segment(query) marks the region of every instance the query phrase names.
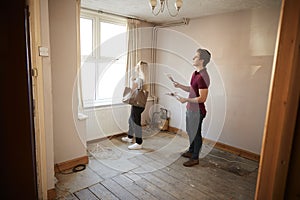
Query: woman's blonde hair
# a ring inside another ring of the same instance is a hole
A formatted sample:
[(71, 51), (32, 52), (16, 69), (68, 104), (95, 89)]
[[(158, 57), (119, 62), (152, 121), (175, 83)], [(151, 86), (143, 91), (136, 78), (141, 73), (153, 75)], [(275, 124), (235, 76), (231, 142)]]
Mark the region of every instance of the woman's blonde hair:
[(138, 65), (136, 66), (140, 77), (141, 75), (144, 80), (146, 68), (148, 67), (148, 63), (144, 61), (140, 61), (136, 64)]

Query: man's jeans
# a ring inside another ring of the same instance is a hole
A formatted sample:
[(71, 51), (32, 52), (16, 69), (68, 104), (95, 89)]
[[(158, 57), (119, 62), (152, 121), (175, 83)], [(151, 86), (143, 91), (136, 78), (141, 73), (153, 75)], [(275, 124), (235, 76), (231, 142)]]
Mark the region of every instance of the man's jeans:
[(192, 153), (192, 159), (199, 159), (199, 155), (202, 145), (202, 136), (201, 134), (202, 122), (205, 116), (200, 112), (200, 109), (198, 112), (187, 110), (186, 113), (186, 130), (188, 134), (189, 138), (190, 146), (188, 152)]

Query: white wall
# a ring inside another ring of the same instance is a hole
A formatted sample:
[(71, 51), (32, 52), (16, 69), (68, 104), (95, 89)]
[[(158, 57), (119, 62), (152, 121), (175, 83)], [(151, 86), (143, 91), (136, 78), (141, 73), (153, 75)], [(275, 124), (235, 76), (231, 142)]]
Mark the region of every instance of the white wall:
[[(128, 121), (130, 113), (130, 105), (117, 105), (113, 106), (105, 107), (93, 109), (87, 109), (83, 112), (88, 116), (86, 130), (87, 136), (87, 141), (95, 140), (101, 138), (118, 134), (123, 133), (128, 131)], [(146, 105), (146, 108), (142, 114), (142, 118), (141, 122), (143, 126), (149, 121), (151, 111), (150, 109), (154, 102), (149, 100)]]
[[(170, 110), (171, 116), (170, 125), (185, 130), (185, 105), (181, 105), (173, 99), (163, 94), (168, 91), (180, 91), (173, 87), (170, 81), (165, 79), (164, 72), (168, 72), (172, 73), (175, 79), (183, 83), (188, 84), (192, 73), (194, 69), (191, 65), (193, 56), (197, 48), (201, 47), (206, 48), (212, 53), (212, 62), (208, 65), (208, 69), (211, 79), (209, 98), (207, 102), (208, 114), (204, 122), (203, 135), (207, 138), (215, 140), (239, 148), (259, 154), (261, 148), (268, 95), (278, 23), (280, 6), (268, 9), (264, 9), (248, 10), (225, 14), (204, 17), (190, 21), (189, 25), (174, 27), (171, 29), (164, 28), (158, 30), (158, 60), (159, 66), (157, 70), (157, 81), (163, 85), (157, 89), (160, 99), (160, 103)], [(181, 92), (179, 93), (183, 95), (188, 95)]]
[[(84, 133), (78, 133), (76, 124), (79, 123), (76, 117), (77, 115), (78, 99), (72, 97), (77, 95), (77, 89), (73, 90), (74, 86), (76, 83), (77, 70), (76, 63), (77, 59), (76, 16), (76, 0), (50, 0), (49, 5), (50, 33), (51, 55), (52, 79), (53, 103), (53, 121), (54, 143), (54, 162), (59, 163), (87, 155), (85, 147), (86, 143)], [(72, 117), (74, 113), (75, 118)]]
[[(76, 158), (86, 154), (85, 149), (86, 141), (92, 140), (128, 131), (129, 106), (123, 106), (105, 107), (83, 111), (88, 115), (87, 121), (79, 121), (76, 119), (77, 113), (78, 99), (76, 98), (77, 92), (76, 87), (76, 31), (75, 0), (66, 0), (62, 1), (56, 0), (49, 1), (50, 25), (51, 51), (52, 72), (53, 94), (53, 119), (54, 141), (54, 162), (58, 163)], [(142, 23), (141, 39), (142, 59), (149, 62), (151, 61), (151, 55), (149, 49), (151, 47), (152, 29), (147, 27), (151, 25), (147, 23)], [(151, 108), (152, 102), (150, 101), (142, 116), (142, 125), (149, 121), (148, 110)]]

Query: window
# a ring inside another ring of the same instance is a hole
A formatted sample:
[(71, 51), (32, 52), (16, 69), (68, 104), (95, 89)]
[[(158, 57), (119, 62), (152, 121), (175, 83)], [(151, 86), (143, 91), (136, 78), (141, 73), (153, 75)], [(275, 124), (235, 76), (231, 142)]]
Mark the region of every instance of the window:
[(121, 103), (122, 95), (120, 88), (123, 88), (125, 76), (127, 59), (127, 46), (126, 21), (123, 19), (90, 13), (82, 11), (80, 21), (81, 60), (81, 76), (82, 94), (84, 107), (90, 107), (117, 104)]

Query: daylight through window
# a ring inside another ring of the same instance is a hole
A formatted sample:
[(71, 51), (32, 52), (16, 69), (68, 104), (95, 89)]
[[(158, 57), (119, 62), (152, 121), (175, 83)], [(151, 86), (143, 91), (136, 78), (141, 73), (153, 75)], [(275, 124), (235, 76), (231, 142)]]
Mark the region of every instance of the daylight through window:
[(126, 21), (123, 19), (96, 14), (82, 11), (80, 21), (80, 32), (81, 54), (81, 76), (82, 94), (84, 107), (91, 107), (117, 104), (121, 103), (122, 94), (119, 90), (119, 88), (123, 87), (124, 83), (127, 59), (127, 46)]

